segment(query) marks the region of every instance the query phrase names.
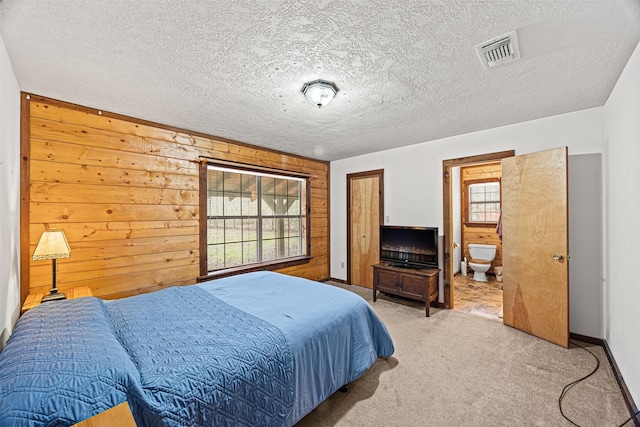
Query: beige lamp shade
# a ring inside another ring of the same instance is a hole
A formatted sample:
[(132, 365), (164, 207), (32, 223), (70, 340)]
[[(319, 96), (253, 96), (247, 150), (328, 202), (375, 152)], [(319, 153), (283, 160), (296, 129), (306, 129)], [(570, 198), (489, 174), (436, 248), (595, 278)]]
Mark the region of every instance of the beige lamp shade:
[(70, 248), (63, 231), (52, 229), (51, 230), (43, 232), (32, 257), (33, 260), (43, 260), (50, 259), (69, 258), (70, 256)]

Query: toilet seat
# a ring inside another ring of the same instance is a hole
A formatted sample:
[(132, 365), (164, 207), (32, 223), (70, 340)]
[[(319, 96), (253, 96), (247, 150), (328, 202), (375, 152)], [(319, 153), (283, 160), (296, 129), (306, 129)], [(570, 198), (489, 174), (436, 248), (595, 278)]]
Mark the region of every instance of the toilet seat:
[(486, 260), (482, 259), (472, 259), (471, 258), (470, 263), (479, 264), (483, 265), (482, 264), (486, 265), (487, 264), (491, 264), (491, 261)]

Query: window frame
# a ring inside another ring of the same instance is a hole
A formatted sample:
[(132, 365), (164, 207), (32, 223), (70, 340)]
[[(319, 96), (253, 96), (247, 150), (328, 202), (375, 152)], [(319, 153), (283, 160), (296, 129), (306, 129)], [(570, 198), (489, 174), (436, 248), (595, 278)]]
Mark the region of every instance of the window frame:
[(500, 178), (486, 178), (484, 179), (468, 180), (464, 181), (463, 190), (464, 198), (463, 213), (463, 225), (470, 227), (493, 227), (497, 226), (497, 221), (471, 221), (470, 218), (470, 193), (469, 195), (470, 186), (474, 184), (479, 184), (495, 182), (499, 185), (500, 194), (499, 209), (502, 210), (502, 186)]
[[(200, 197), (199, 231), (200, 275), (197, 281), (204, 281), (227, 276), (254, 271), (269, 270), (275, 270), (307, 263), (312, 259), (311, 254), (311, 187), (310, 182), (312, 175), (307, 173), (297, 172), (209, 158), (200, 158), (199, 163), (199, 193)], [(300, 206), (300, 215), (302, 228), (301, 245), (302, 254), (297, 256), (212, 270), (208, 270), (207, 230), (208, 214), (207, 198), (209, 166), (235, 170), (241, 173), (252, 173), (272, 175), (302, 179), (302, 190)]]

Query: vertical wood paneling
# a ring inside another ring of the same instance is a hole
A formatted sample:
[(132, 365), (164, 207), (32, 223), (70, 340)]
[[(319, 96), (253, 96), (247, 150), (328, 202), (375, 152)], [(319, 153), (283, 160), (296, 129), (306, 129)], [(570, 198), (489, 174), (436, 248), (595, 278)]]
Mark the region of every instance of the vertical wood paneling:
[(329, 278), (328, 163), (173, 128), (36, 96), (23, 94), (22, 119), (22, 275), (23, 300), (32, 291), (46, 291), (50, 284), (50, 261), (32, 261), (30, 257), (42, 231), (51, 227), (64, 230), (71, 246), (71, 258), (59, 261), (58, 285), (62, 290), (78, 286), (89, 286), (96, 296), (112, 298), (153, 291), (167, 286), (194, 283), (201, 274), (200, 263), (202, 243), (199, 238), (200, 215), (203, 214), (198, 160), (200, 156), (311, 174), (311, 262), (282, 269), (284, 273), (319, 280)]

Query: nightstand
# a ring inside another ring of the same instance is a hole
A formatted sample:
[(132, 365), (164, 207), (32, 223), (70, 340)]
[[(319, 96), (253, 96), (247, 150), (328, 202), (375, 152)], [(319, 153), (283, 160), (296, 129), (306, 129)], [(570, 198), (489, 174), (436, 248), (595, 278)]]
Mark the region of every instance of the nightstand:
[(85, 420), (73, 425), (72, 427), (89, 427), (106, 426), (117, 425), (123, 427), (136, 427), (136, 424), (127, 402), (126, 401), (118, 405)]
[[(77, 287), (60, 291), (66, 294), (67, 299), (72, 299), (84, 297), (93, 296), (91, 289), (88, 287)], [(24, 304), (21, 309), (21, 314), (23, 314), (28, 310), (40, 304), (42, 297), (47, 293), (43, 292), (33, 293), (28, 295), (26, 299)], [(50, 301), (49, 304), (56, 302), (54, 301)]]

